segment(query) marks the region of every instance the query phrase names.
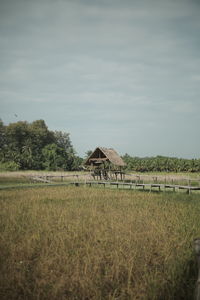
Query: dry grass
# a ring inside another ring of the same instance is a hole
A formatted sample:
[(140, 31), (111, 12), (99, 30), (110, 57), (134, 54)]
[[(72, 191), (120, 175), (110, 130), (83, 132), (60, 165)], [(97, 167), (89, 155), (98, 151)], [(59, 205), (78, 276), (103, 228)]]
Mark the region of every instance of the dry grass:
[(1, 251), (0, 264), (1, 268), (0, 281), (0, 293), (1, 299), (96, 299), (191, 299), (196, 277), (194, 263), (194, 257), (191, 244), (194, 238), (200, 235), (200, 204), (198, 200), (198, 195), (169, 194), (152, 194), (141, 192), (108, 190), (79, 187), (46, 188), (23, 190), (1, 191), (0, 196), (0, 229), (1, 233), (0, 242)]

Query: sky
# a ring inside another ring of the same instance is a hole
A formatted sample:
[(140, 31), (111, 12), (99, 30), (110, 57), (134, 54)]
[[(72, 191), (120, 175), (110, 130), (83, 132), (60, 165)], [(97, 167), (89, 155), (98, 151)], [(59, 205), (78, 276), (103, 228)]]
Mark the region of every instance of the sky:
[(126, 154), (142, 157), (159, 155), (188, 158), (200, 158), (200, 0), (0, 0), (0, 117), (5, 124), (25, 120), (29, 122), (40, 119), (44, 120), (50, 130), (59, 130), (70, 133), (70, 137), (77, 154), (83, 157), (86, 151), (95, 149), (97, 146), (115, 148), (121, 155)]

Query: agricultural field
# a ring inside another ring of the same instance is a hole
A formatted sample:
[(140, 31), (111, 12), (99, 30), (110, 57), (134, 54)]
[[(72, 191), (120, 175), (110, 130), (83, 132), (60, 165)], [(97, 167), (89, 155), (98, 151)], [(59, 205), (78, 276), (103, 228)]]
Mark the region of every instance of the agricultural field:
[[(4, 172), (0, 172), (0, 188), (8, 186), (20, 186), (27, 185), (35, 183), (42, 183), (41, 181), (33, 180), (34, 177), (40, 177), (45, 178), (55, 183), (63, 183), (63, 184), (71, 182), (78, 181), (82, 182), (86, 180), (94, 180), (89, 171), (84, 172), (84, 171), (64, 172), (56, 171), (32, 171), (28, 170), (26, 171)], [(146, 173), (125, 172), (124, 182), (153, 183), (159, 183), (163, 184), (165, 183), (172, 184), (187, 185), (196, 186), (200, 186), (200, 173), (195, 173), (187, 172), (183, 173), (167, 172), (144, 172)], [(111, 181), (116, 181), (114, 177)]]
[(75, 187), (70, 186), (44, 187), (0, 190), (0, 265), (1, 269), (0, 278), (0, 299), (68, 299), (72, 300), (101, 299), (185, 299), (193, 299), (195, 284), (197, 277), (197, 268), (193, 246), (193, 240), (200, 235), (200, 201), (199, 194), (173, 193), (153, 193), (130, 190), (114, 190), (99, 188), (91, 188), (83, 186)]

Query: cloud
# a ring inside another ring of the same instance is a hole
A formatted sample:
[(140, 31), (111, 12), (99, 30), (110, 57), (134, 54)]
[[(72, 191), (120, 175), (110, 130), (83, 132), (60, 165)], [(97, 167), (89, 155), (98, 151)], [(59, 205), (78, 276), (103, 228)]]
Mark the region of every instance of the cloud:
[[(199, 35), (200, 27), (199, 14), (200, 6), (198, 1), (179, 0), (175, 1), (158, 1), (154, 0), (126, 1), (112, 0), (105, 1), (59, 0), (27, 1), (1, 0), (0, 5), (0, 95), (2, 118), (9, 120), (12, 110), (20, 110), (25, 118), (30, 119), (45, 118), (53, 128), (69, 128), (76, 139), (76, 144), (79, 149), (87, 147), (81, 136), (81, 128), (96, 144), (100, 132), (103, 132), (100, 142), (109, 141), (116, 145), (121, 142), (117, 138), (117, 132), (122, 136), (123, 144), (130, 148), (135, 146), (133, 140), (128, 143), (124, 140), (133, 134), (136, 142), (148, 150), (148, 144), (145, 140), (149, 134), (149, 128), (157, 130), (158, 142), (162, 137), (162, 133), (157, 128), (165, 129), (168, 121), (175, 126), (176, 122), (185, 130), (185, 118), (189, 119), (194, 128), (198, 127), (197, 116), (200, 112), (199, 102), (200, 90), (199, 84), (200, 52), (200, 40)], [(78, 138), (83, 142), (78, 145)]]
[(199, 82), (200, 80), (200, 74), (195, 74), (197, 75), (192, 75), (191, 78), (192, 81)]

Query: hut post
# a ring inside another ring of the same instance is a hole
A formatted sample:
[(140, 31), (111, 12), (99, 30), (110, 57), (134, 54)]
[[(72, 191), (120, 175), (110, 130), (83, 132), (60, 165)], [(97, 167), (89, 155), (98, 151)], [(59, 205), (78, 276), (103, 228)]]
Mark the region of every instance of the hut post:
[(121, 181), (123, 181), (123, 176), (121, 166), (120, 167), (120, 173)]

